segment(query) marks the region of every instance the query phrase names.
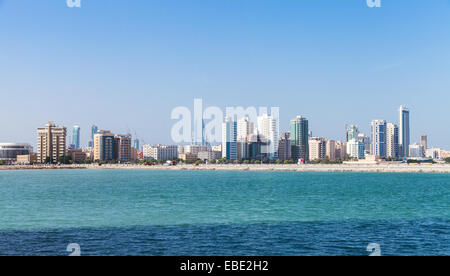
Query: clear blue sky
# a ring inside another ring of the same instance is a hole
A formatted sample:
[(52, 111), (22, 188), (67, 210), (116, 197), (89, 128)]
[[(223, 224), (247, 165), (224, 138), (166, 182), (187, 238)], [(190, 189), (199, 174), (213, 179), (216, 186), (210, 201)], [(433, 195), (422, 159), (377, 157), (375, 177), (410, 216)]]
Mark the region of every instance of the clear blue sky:
[(68, 9), (64, 0), (0, 0), (0, 93), (1, 97), (0, 142), (27, 142), (35, 145), (36, 129), (50, 120), (70, 128), (77, 123), (82, 129), (82, 145), (87, 143), (91, 123), (117, 133), (136, 132), (147, 143), (171, 143), (170, 130), (174, 122), (170, 120), (170, 111), (178, 105), (192, 107), (194, 98), (203, 98), (206, 105), (229, 106), (280, 106), (281, 130), (287, 130), (290, 119), (299, 114), (308, 117), (314, 135), (343, 140), (345, 123), (355, 123), (368, 134), (371, 119), (384, 119), (397, 123), (399, 106), (405, 103), (411, 110), (412, 142), (417, 141), (422, 132), (428, 133), (431, 145), (450, 148), (450, 129), (447, 122), (450, 116), (450, 0), (382, 0), (383, 8), (369, 9), (365, 0), (138, 0), (129, 1), (107, 0), (82, 0), (82, 9)]

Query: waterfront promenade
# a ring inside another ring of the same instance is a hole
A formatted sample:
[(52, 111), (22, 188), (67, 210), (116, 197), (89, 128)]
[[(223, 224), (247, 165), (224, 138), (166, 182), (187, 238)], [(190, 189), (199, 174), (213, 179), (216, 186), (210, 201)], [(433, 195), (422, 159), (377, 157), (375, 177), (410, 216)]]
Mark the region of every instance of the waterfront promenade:
[(0, 170), (43, 170), (66, 169), (79, 169), (106, 170), (110, 169), (135, 170), (196, 170), (219, 171), (281, 171), (314, 172), (371, 172), (404, 173), (450, 173), (450, 164), (417, 165), (413, 165), (393, 163), (387, 163), (383, 164), (341, 164), (327, 165), (323, 164), (313, 165), (288, 165), (266, 164), (225, 164), (221, 165), (215, 164), (205, 164), (197, 166), (191, 165), (178, 165), (174, 166), (160, 165), (151, 166), (123, 164), (105, 165), (100, 166), (96, 165), (50, 165), (10, 166), (0, 166)]

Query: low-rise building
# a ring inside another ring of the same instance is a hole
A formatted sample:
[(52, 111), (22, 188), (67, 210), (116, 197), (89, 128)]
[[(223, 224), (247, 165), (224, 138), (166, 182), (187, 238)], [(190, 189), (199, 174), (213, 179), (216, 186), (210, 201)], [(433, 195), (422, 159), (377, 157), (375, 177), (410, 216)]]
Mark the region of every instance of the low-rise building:
[(16, 164), (19, 165), (31, 165), (37, 162), (37, 155), (35, 154), (27, 154), (25, 155), (17, 155), (17, 159)]
[(87, 158), (87, 156), (85, 152), (81, 149), (67, 149), (67, 157), (68, 155), (71, 159), (73, 163), (79, 164), (84, 162)]
[(162, 160), (164, 161), (176, 159), (178, 156), (178, 146), (174, 145), (160, 145), (154, 146), (148, 145), (144, 145), (143, 148), (143, 155), (144, 159)]
[(178, 158), (184, 161), (193, 162), (197, 161), (198, 160), (198, 156), (197, 154), (189, 153), (180, 153), (179, 155), (178, 153)]
[(222, 155), (221, 152), (213, 151), (202, 151), (204, 152), (199, 152), (197, 158), (204, 161), (205, 160), (210, 161), (220, 159)]
[(28, 144), (6, 143), (0, 143), (0, 161), (8, 162), (9, 163), (13, 163), (17, 160), (17, 156), (21, 155), (25, 155), (32, 154), (33, 152), (33, 147)]

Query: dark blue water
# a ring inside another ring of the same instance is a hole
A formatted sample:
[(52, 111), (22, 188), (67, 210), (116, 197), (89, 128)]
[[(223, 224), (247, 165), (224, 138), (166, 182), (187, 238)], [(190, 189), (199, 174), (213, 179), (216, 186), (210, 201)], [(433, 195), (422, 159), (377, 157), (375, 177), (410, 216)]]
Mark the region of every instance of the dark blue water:
[(336, 255), (368, 255), (366, 248), (369, 243), (379, 243), (383, 255), (450, 255), (450, 176), (442, 174), (371, 174), (349, 173), (239, 172), (169, 172), (135, 171), (27, 171), (27, 172), (0, 172), (0, 255), (68, 255), (66, 248), (69, 243), (79, 243), (82, 255)]

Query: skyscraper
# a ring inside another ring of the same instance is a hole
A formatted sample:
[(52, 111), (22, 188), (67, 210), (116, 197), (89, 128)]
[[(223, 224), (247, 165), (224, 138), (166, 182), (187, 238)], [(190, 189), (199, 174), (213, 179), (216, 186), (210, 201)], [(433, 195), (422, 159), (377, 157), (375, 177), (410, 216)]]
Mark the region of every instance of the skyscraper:
[(270, 159), (274, 159), (278, 158), (279, 134), (279, 123), (278, 118), (266, 114), (258, 117), (258, 134), (260, 134), (267, 143), (266, 149), (267, 157)]
[(126, 163), (131, 161), (131, 136), (129, 135), (115, 135), (114, 140), (114, 159), (121, 163)]
[(249, 159), (249, 145), (248, 140), (250, 135), (254, 133), (254, 123), (252, 122), (251, 121), (249, 117), (244, 117), (240, 119), (239, 119), (237, 123), (237, 159), (241, 160), (242, 159)]
[(387, 151), (386, 156), (392, 158), (396, 158), (400, 157), (399, 144), (399, 130), (398, 126), (392, 123), (388, 123), (387, 126), (386, 143)]
[(385, 120), (376, 120), (372, 121), (372, 154), (381, 157), (386, 157), (386, 131), (387, 125)]
[(97, 132), (94, 136), (94, 161), (111, 161), (113, 160), (115, 155), (114, 152), (114, 134), (113, 134), (109, 131), (97, 131)]
[(365, 135), (366, 134), (360, 133), (359, 132), (357, 140), (363, 143), (364, 145), (364, 150), (365, 154), (370, 154), (371, 151), (370, 146), (370, 137)]
[(351, 158), (364, 159), (365, 155), (364, 144), (356, 138), (353, 138), (347, 142), (346, 145), (346, 149), (347, 153)]
[(233, 121), (233, 119), (229, 117), (227, 117), (222, 125), (222, 157), (227, 159), (228, 160), (237, 160), (237, 122)]
[(66, 139), (67, 131), (65, 127), (59, 127), (54, 124), (54, 122), (49, 122), (45, 128), (39, 128), (37, 131), (38, 138), (37, 147), (37, 163), (44, 163), (48, 162), (55, 163), (59, 161), (59, 158), (65, 156), (66, 150)]
[(290, 160), (291, 158), (291, 148), (290, 133), (288, 132), (281, 134), (281, 138), (279, 142), (279, 146), (278, 149), (279, 153), (278, 154), (278, 158), (281, 160)]
[(135, 138), (133, 142), (133, 147), (139, 151), (140, 151), (140, 140), (137, 138)]
[(89, 143), (89, 147), (94, 147), (94, 136), (97, 132), (98, 131), (98, 127), (96, 125), (92, 125), (91, 130), (91, 141)]
[(428, 138), (427, 134), (422, 134), (420, 138), (420, 144), (423, 146), (425, 151), (426, 151), (427, 148), (428, 150)]
[(291, 120), (290, 128), (291, 132), (290, 136), (291, 142), (291, 146), (292, 150), (291, 151), (292, 157), (295, 162), (301, 160), (305, 162), (309, 160), (309, 131), (308, 120), (301, 116), (297, 116), (295, 119)]
[(350, 128), (347, 129), (346, 134), (346, 142), (348, 142), (352, 140), (353, 139), (357, 139), (359, 132), (358, 127), (355, 125), (351, 125)]
[(326, 146), (327, 144), (326, 139), (322, 138), (314, 137), (309, 139), (309, 157), (311, 161), (322, 159), (326, 158)]
[(410, 137), (410, 112), (408, 108), (404, 106), (400, 106), (399, 111), (400, 120), (399, 123), (399, 135), (400, 153), (401, 157), (408, 157), (409, 153)]
[(73, 127), (73, 129), (72, 144), (74, 145), (74, 149), (79, 149), (80, 147), (80, 127), (77, 125)]

